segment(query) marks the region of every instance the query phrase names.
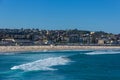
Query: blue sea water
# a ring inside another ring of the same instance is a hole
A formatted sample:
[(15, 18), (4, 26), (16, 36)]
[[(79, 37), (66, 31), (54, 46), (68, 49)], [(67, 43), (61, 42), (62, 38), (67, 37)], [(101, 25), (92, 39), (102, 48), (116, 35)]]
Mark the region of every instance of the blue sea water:
[(34, 52), (36, 51), (28, 52), (22, 52), (0, 53), (0, 80), (120, 80), (120, 50), (111, 50), (93, 51), (78, 51), (80, 50), (76, 51), (69, 50), (69, 51), (43, 51)]

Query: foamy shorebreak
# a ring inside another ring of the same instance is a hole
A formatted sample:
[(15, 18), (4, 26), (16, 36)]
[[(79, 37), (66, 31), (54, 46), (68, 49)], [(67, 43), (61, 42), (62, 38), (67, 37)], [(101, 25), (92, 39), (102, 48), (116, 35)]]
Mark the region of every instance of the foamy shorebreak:
[(0, 52), (14, 52), (27, 51), (41, 51), (54, 50), (101, 50), (114, 49), (118, 49), (116, 50), (120, 49), (120, 46), (0, 46)]

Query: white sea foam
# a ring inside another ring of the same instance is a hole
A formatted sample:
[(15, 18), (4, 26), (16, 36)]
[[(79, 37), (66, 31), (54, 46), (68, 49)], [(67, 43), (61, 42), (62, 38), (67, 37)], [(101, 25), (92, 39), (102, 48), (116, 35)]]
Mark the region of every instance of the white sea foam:
[(20, 65), (16, 66), (14, 66), (11, 68), (12, 70), (17, 69), (28, 71), (39, 70), (58, 70), (50, 67), (60, 65), (65, 65), (71, 61), (67, 58), (61, 57), (50, 57), (52, 58), (42, 59), (44, 60), (39, 60), (32, 62)]
[(32, 51), (29, 52), (59, 52), (57, 51), (62, 52), (75, 51), (94, 51), (92, 50), (45, 50), (47, 49), (44, 50)]
[(120, 51), (96, 51), (87, 53), (84, 54), (91, 55), (96, 55), (109, 54), (120, 54)]
[(0, 55), (11, 55), (18, 54), (16, 52), (0, 52)]

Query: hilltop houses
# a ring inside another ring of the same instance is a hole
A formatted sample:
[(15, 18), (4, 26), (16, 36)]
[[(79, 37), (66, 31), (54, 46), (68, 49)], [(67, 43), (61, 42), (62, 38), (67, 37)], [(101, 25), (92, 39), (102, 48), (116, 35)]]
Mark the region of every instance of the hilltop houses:
[(72, 45), (120, 45), (120, 34), (115, 34), (107, 33), (100, 31), (94, 32), (79, 30), (75, 29), (71, 30), (47, 30), (31, 29), (0, 29), (0, 45), (3, 46), (1, 45), (5, 46), (9, 45), (14, 46), (12, 45), (21, 46), (38, 45), (69, 45), (67, 44)]

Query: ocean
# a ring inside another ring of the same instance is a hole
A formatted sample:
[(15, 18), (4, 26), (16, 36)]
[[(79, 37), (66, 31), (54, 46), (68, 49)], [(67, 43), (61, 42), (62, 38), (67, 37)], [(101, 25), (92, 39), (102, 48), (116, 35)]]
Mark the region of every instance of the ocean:
[(120, 80), (120, 50), (73, 50), (59, 51), (55, 50), (57, 51), (39, 51), (21, 52), (16, 52), (4, 53), (0, 53), (0, 80)]

